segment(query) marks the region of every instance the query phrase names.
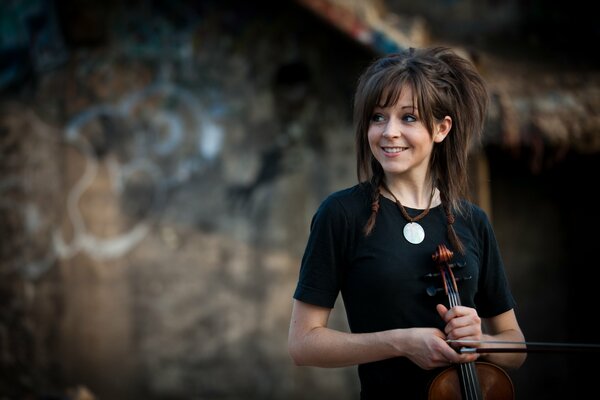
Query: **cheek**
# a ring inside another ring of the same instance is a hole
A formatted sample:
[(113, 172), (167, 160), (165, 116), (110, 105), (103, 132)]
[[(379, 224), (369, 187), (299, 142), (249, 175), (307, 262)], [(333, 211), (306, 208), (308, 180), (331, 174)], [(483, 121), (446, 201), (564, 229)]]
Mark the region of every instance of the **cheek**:
[(377, 128), (370, 127), (367, 133), (367, 137), (369, 144), (372, 144), (377, 142), (381, 136)]
[(372, 134), (372, 130), (370, 130), (367, 136), (368, 144), (371, 151), (374, 151), (374, 149), (378, 148), (378, 140), (379, 136), (373, 133)]

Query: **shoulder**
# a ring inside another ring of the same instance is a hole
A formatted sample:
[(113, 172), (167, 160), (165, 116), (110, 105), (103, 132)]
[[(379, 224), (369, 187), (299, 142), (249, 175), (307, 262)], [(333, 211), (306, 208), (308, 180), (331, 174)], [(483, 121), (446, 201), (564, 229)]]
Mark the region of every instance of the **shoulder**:
[(461, 213), (464, 218), (476, 224), (481, 223), (489, 223), (489, 219), (487, 213), (479, 206), (467, 200), (462, 200), (461, 203), (462, 212)]
[(325, 198), (321, 204), (320, 208), (326, 207), (327, 208), (334, 207), (346, 209), (348, 211), (354, 211), (355, 208), (360, 207), (362, 208), (370, 203), (371, 191), (369, 185), (361, 184), (356, 184), (356, 185), (334, 192)]
[(463, 212), (462, 215), (467, 225), (470, 226), (473, 231), (478, 233), (478, 235), (482, 235), (486, 237), (494, 234), (492, 224), (487, 213), (479, 206), (469, 201), (463, 200), (462, 205)]
[(337, 216), (338, 218), (351, 219), (362, 214), (370, 209), (369, 207), (371, 195), (371, 190), (369, 185), (363, 184), (356, 184), (356, 185), (336, 191), (328, 195), (321, 203), (316, 213), (317, 215)]
[(343, 189), (337, 191), (332, 193), (328, 196), (326, 200), (335, 201), (339, 202), (343, 204), (349, 204), (369, 202), (371, 197), (371, 186), (367, 184), (361, 183), (356, 184), (356, 185)]

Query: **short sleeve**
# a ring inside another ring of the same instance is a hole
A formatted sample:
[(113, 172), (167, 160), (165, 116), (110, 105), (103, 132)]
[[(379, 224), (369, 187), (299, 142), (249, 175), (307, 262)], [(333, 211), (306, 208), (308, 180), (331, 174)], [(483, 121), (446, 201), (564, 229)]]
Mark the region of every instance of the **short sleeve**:
[(481, 317), (491, 317), (498, 315), (515, 307), (516, 303), (512, 295), (498, 244), (493, 229), (489, 220), (483, 211), (479, 209), (480, 219), (479, 233), (480, 237), (479, 244), (480, 244), (481, 272), (480, 285), (476, 299), (477, 306)]
[(340, 290), (341, 275), (346, 261), (345, 257), (347, 245), (348, 223), (343, 207), (338, 200), (330, 196), (321, 204), (312, 219), (306, 247), (302, 258), (297, 286), (293, 296), (297, 300), (311, 304), (329, 308), (333, 308)]

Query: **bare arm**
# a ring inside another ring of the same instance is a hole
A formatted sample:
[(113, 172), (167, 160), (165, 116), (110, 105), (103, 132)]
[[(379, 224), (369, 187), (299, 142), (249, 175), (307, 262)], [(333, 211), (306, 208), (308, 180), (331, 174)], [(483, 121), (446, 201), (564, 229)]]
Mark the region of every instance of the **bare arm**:
[(294, 300), (288, 340), (288, 347), (290, 355), (297, 365), (328, 367), (338, 367), (354, 365), (402, 356), (407, 357), (422, 368), (427, 369), (450, 365), (450, 363), (472, 361), (479, 355), (469, 354), (459, 354), (446, 344), (444, 333), (434, 328), (397, 329), (378, 332), (357, 334), (338, 331), (327, 327), (330, 309), (316, 306)]
[[(495, 317), (483, 320), (484, 329), (490, 334), (482, 334), (482, 341), (509, 341), (522, 342), (525, 340), (516, 318), (514, 310), (510, 310)], [(508, 368), (518, 368), (524, 363), (527, 356), (526, 353), (490, 353), (483, 354), (483, 358), (489, 361)], [(506, 346), (504, 345), (484, 344), (483, 347)], [(524, 346), (513, 346), (516, 347), (526, 347)]]

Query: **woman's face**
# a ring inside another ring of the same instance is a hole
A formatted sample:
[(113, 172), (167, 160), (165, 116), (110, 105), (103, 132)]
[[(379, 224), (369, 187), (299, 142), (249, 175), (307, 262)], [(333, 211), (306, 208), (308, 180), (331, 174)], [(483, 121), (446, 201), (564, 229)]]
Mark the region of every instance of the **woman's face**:
[(425, 178), (434, 143), (443, 141), (451, 126), (451, 119), (447, 117), (440, 123), (434, 124), (434, 131), (432, 136), (421, 119), (414, 99), (412, 89), (408, 86), (404, 86), (397, 102), (389, 107), (376, 107), (373, 112), (368, 129), (368, 142), (373, 155), (381, 165), (387, 177), (398, 175), (407, 174)]

